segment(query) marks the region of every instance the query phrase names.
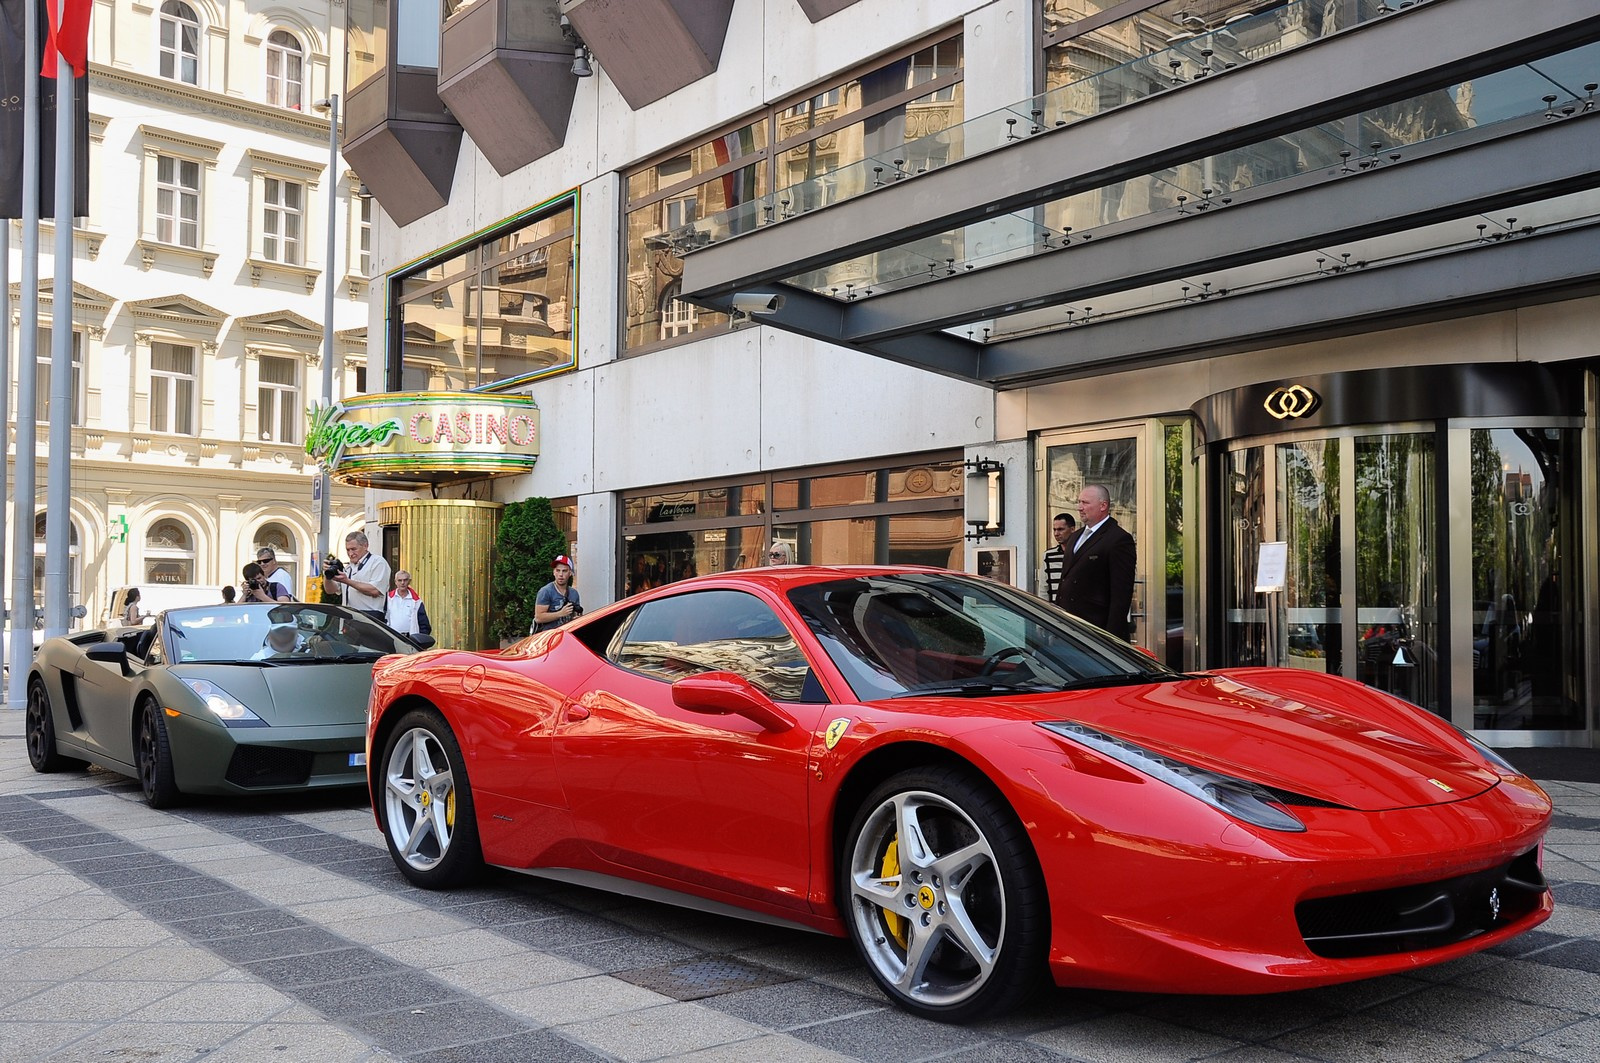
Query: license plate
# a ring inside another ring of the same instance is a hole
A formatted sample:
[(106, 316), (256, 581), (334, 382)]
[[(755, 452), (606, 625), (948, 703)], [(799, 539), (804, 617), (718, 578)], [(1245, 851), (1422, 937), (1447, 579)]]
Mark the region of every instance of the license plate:
[(361, 753), (353, 753), (349, 754), (349, 766), (353, 767), (364, 766), (367, 764), (367, 755), (363, 752)]

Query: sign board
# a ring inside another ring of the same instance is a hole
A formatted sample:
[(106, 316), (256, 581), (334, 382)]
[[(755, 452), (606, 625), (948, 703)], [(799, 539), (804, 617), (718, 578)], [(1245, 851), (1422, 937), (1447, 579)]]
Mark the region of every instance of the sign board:
[(1264, 542), (1260, 544), (1255, 591), (1260, 592), (1273, 592), (1284, 591), (1286, 584), (1287, 550), (1287, 542)]
[(469, 392), (417, 392), (362, 395), (328, 406), (318, 403), (307, 408), (310, 420), (305, 449), (334, 479), (346, 484), (365, 486), (448, 482), (465, 475), (477, 477), (525, 473), (536, 464), (540, 447), (539, 409), (530, 397)]

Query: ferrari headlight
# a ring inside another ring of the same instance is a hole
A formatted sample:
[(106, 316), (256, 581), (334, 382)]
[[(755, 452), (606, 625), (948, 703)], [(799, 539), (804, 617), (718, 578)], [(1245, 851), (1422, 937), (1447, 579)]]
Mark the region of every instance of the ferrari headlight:
[(226, 726), (234, 727), (265, 726), (265, 722), (235, 697), (212, 682), (202, 679), (183, 678), (182, 682), (196, 693), (206, 708)]
[(1512, 764), (1498, 752), (1467, 731), (1457, 728), (1459, 733), (1490, 765), (1502, 774), (1514, 776), (1522, 776), (1526, 774)]
[(1171, 786), (1237, 819), (1267, 829), (1285, 832), (1303, 832), (1306, 828), (1271, 791), (1256, 784), (1184, 763), (1084, 725), (1068, 721), (1040, 722), (1041, 727)]

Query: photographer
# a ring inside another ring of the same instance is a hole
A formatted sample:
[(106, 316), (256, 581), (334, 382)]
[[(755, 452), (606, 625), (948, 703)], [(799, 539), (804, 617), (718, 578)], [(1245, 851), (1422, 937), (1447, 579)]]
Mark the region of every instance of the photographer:
[(565, 555), (558, 555), (553, 561), (553, 580), (540, 589), (536, 597), (534, 620), (530, 634), (559, 627), (581, 615), (582, 611), (578, 593), (573, 585), (575, 574), (571, 559)]
[(331, 557), (325, 562), (324, 573), (325, 583), (339, 584), (342, 589), (343, 604), (347, 607), (366, 613), (382, 623), (385, 619), (386, 597), (391, 580), (391, 571), (387, 561), (369, 552), (369, 540), (364, 532), (358, 531), (346, 536), (345, 543), (348, 561), (343, 562)]
[(295, 601), (294, 597), (284, 576), (284, 571), (277, 563), (274, 550), (269, 547), (264, 547), (258, 550), (255, 579), (251, 578), (251, 566), (247, 565), (244, 571), (244, 601), (249, 602), (270, 603)]

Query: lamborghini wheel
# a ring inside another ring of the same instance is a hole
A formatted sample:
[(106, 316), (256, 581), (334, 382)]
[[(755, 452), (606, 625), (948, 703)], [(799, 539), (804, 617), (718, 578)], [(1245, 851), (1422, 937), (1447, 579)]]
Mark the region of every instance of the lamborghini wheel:
[(379, 805), (382, 827), (390, 853), (400, 871), (414, 884), (431, 889), (443, 889), (464, 884), (476, 876), (483, 866), (471, 793), (459, 744), (442, 716), (431, 710), (412, 710), (399, 720), (386, 744), (382, 762), (383, 791)]
[(140, 701), (135, 755), (138, 776), (144, 796), (150, 807), (160, 809), (171, 807), (179, 802), (182, 795), (175, 782), (172, 756), (168, 733), (161, 709), (153, 700)]
[(848, 834), (840, 863), (841, 912), (870, 973), (889, 997), (907, 1011), (934, 1020), (960, 1023), (993, 1016), (1020, 1004), (1041, 981), (1049, 933), (1046, 890), (1025, 829), (1000, 794), (973, 773), (949, 766), (909, 770), (886, 781), (863, 803)]
[(36, 772), (47, 773), (83, 769), (87, 764), (83, 761), (63, 756), (57, 751), (54, 723), (48, 692), (42, 679), (35, 675), (28, 684), (26, 705), (25, 738), (30, 764)]

